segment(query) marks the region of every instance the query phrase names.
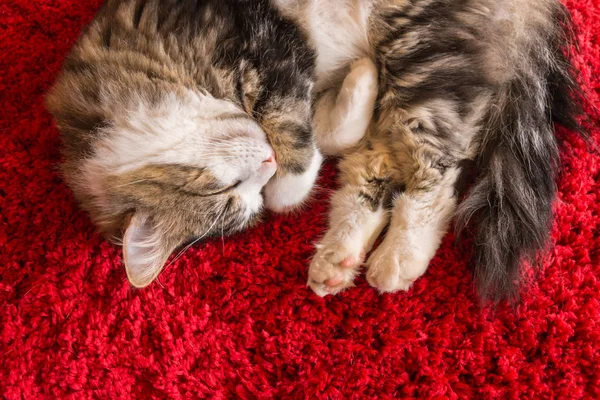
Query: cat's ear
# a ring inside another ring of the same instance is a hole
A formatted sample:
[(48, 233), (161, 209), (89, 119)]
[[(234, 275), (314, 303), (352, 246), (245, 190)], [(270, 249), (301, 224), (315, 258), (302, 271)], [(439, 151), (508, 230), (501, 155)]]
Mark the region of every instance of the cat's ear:
[(123, 253), (125, 266), (127, 275), (130, 282), (134, 287), (141, 288), (148, 286), (159, 274), (169, 256), (174, 249), (169, 243), (166, 237), (156, 228), (151, 219), (147, 216), (142, 214), (136, 213), (131, 218), (124, 234), (123, 239)]

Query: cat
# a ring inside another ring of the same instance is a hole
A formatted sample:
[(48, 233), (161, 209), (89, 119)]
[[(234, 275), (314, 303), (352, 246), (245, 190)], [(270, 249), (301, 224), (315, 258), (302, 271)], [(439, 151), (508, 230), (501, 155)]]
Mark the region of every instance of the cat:
[[(388, 235), (367, 261), (367, 280), (382, 292), (407, 289), (425, 271), (454, 215), (460, 228), (472, 220), (478, 228), (475, 276), (480, 295), (496, 299), (517, 295), (520, 262), (543, 247), (546, 240), (554, 191), (552, 180), (557, 161), (557, 149), (551, 119), (576, 130), (579, 100), (571, 68), (562, 51), (570, 42), (562, 24), (568, 22), (567, 13), (557, 1), (427, 0), (257, 0), (253, 1), (127, 0), (107, 2), (76, 44), (48, 98), (48, 106), (64, 136), (64, 176), (79, 201), (103, 232), (122, 241), (127, 275), (134, 287), (145, 287), (158, 275), (170, 253), (182, 244), (238, 231), (256, 222), (262, 206), (282, 212), (307, 199), (323, 159), (319, 151), (344, 157), (340, 165), (342, 187), (333, 197), (329, 228), (309, 269), (309, 285), (320, 295), (333, 294), (349, 287), (378, 235), (389, 224)], [(458, 184), (468, 161), (478, 166), (479, 176), (457, 210)]]
[[(350, 287), (364, 262), (367, 282), (381, 292), (405, 291), (425, 272), (454, 217), (459, 234), (468, 224), (474, 231), (474, 281), (482, 300), (518, 299), (522, 262), (534, 259), (547, 243), (555, 194), (554, 178), (558, 163), (558, 142), (553, 130), (553, 121), (586, 135), (578, 120), (583, 99), (566, 54), (571, 44), (569, 13), (557, 0), (277, 0), (280, 11), (302, 25), (317, 53), (314, 126), (318, 146), (327, 155), (343, 156), (339, 164), (341, 188), (332, 196), (328, 228), (309, 267), (308, 285), (320, 296), (335, 294)], [(387, 225), (387, 233), (378, 247), (364, 260)], [(463, 183), (470, 187), (461, 202)], [(372, 83), (373, 69), (379, 77)]]
[(323, 158), (316, 146), (311, 124), (315, 55), (300, 27), (265, 0), (108, 0), (83, 32), (66, 59), (62, 70), (47, 96), (47, 106), (62, 134), (64, 162), (62, 169), (65, 180), (81, 205), (102, 232), (122, 244), (127, 277), (134, 287), (145, 287), (156, 278), (171, 253), (183, 244), (239, 231), (255, 223), (263, 207), (280, 213), (301, 204), (310, 194)]

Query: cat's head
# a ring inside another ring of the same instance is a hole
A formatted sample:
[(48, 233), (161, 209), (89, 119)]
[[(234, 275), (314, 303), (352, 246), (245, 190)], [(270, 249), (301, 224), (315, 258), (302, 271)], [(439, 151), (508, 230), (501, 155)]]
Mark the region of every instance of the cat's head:
[(102, 231), (122, 239), (124, 259), (129, 280), (136, 287), (145, 287), (157, 276), (172, 251), (183, 244), (205, 238), (230, 234), (252, 225), (263, 205), (262, 189), (275, 173), (277, 166), (274, 154), (264, 132), (254, 119), (231, 102), (214, 98), (207, 94), (185, 91), (184, 93), (172, 94), (153, 102), (141, 99), (132, 102), (128, 110), (115, 114), (110, 124), (99, 130), (91, 152), (83, 159), (74, 159), (67, 154), (65, 176), (78, 198)]
[(141, 8), (136, 1), (108, 1), (80, 38), (65, 61), (63, 69), (47, 98), (47, 105), (62, 133), (65, 180), (100, 230), (122, 242), (127, 273), (133, 286), (144, 287), (156, 277), (173, 251), (184, 244), (238, 231), (252, 224), (263, 206), (275, 211), (285, 210), (301, 203), (310, 193), (322, 159), (315, 146), (311, 122), (311, 106), (315, 56), (300, 28), (261, 2), (249, 2), (243, 13), (226, 2), (149, 1)]

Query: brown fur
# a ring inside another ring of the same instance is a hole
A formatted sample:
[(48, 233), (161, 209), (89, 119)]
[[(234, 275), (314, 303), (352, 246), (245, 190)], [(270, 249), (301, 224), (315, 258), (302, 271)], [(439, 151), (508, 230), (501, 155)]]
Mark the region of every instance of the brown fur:
[[(329, 230), (323, 239), (309, 271), (309, 284), (319, 295), (334, 294), (352, 285), (359, 267), (385, 223), (391, 224), (383, 241), (366, 262), (368, 282), (383, 292), (405, 290), (425, 271), (455, 213), (460, 227), (473, 222), (476, 230), (475, 279), (480, 295), (496, 300), (517, 297), (521, 263), (545, 247), (551, 217), (558, 144), (552, 128), (555, 121), (576, 129), (581, 97), (564, 51), (569, 47), (568, 14), (558, 0), (382, 0), (378, 1), (332, 0), (304, 0), (310, 14), (299, 18), (309, 30), (316, 26), (327, 32), (311, 32), (320, 50), (318, 61), (325, 59), (341, 71), (356, 58), (371, 58), (379, 71), (378, 92), (371, 124), (361, 142), (340, 151), (344, 157), (340, 164), (342, 188), (333, 196)], [(370, 116), (356, 99), (339, 108), (355, 86), (362, 93), (370, 93), (356, 78), (347, 79), (356, 72), (354, 66), (339, 88), (336, 79), (321, 79), (316, 85), (324, 88), (317, 112), (327, 127), (329, 109), (339, 122), (339, 112)], [(458, 180), (466, 164), (476, 165), (478, 175), (463, 202), (457, 206), (457, 194), (462, 186)], [(330, 13), (341, 22), (336, 26), (326, 25)], [(345, 36), (357, 40), (354, 46), (341, 42)], [(394, 193), (392, 203), (387, 203), (384, 192)], [(336, 54), (336, 49), (341, 46), (351, 54)], [(301, 16), (304, 8), (298, 7), (292, 15)], [(337, 99), (331, 101), (331, 91), (337, 91)]]
[[(307, 169), (314, 155), (314, 146), (310, 122), (314, 56), (302, 34), (292, 22), (284, 18), (264, 0), (253, 1), (250, 5), (236, 0), (216, 1), (107, 0), (92, 22), (84, 31), (64, 63), (64, 68), (47, 97), (47, 106), (62, 134), (64, 161), (62, 168), (65, 179), (83, 208), (102, 231), (117, 242), (133, 220), (143, 232), (151, 233), (157, 247), (157, 259), (164, 259), (175, 247), (195, 238), (227, 234), (240, 230), (255, 222), (259, 215), (247, 215), (245, 201), (236, 191), (236, 182), (219, 182), (208, 169), (186, 164), (185, 157), (173, 155), (168, 163), (142, 162), (134, 168), (119, 165), (103, 168), (102, 160), (93, 160), (118, 132), (124, 128), (136, 131), (150, 129), (155, 118), (168, 118), (161, 114), (162, 103), (184, 104), (191, 93), (229, 103), (239, 111), (206, 117), (206, 121), (259, 125), (276, 155), (278, 177), (301, 174)], [(218, 151), (225, 161), (233, 160), (238, 153), (226, 154), (227, 143), (217, 143), (208, 158)], [(178, 143), (172, 143), (147, 156), (159, 159), (161, 154), (180, 151)], [(146, 121), (130, 121), (140, 106), (147, 110)], [(140, 139), (139, 148), (151, 141), (169, 142), (169, 137)], [(247, 132), (229, 132), (229, 140), (240, 140)], [(278, 42), (273, 45), (272, 36), (278, 37)]]

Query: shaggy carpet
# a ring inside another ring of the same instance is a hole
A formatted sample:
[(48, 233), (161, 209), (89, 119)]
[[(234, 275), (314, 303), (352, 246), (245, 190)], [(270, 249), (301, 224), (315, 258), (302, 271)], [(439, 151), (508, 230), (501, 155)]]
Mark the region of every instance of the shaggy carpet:
[[(442, 398), (600, 398), (600, 157), (570, 132), (558, 131), (565, 143), (551, 247), (534, 282), (525, 288), (520, 306), (480, 307), (467, 266), (470, 245), (458, 246), (450, 233), (427, 272), (408, 293), (378, 295), (361, 277), (355, 289), (322, 300), (305, 287), (307, 267), (314, 241), (323, 233), (330, 192), (335, 185), (335, 167), (328, 164), (314, 199), (303, 213), (290, 216), (268, 216), (263, 224), (243, 234), (195, 246), (161, 274), (160, 281), (143, 290), (134, 290), (126, 280), (120, 251), (97, 235), (87, 217), (77, 207), (55, 168), (59, 160), (59, 136), (43, 106), (43, 96), (82, 26), (92, 18), (100, 0), (13, 0), (0, 2), (0, 397), (11, 399), (60, 398), (338, 398), (413, 397)], [(575, 60), (592, 103), (600, 108), (600, 7), (595, 0), (568, 0), (568, 5), (579, 28), (580, 54)]]

